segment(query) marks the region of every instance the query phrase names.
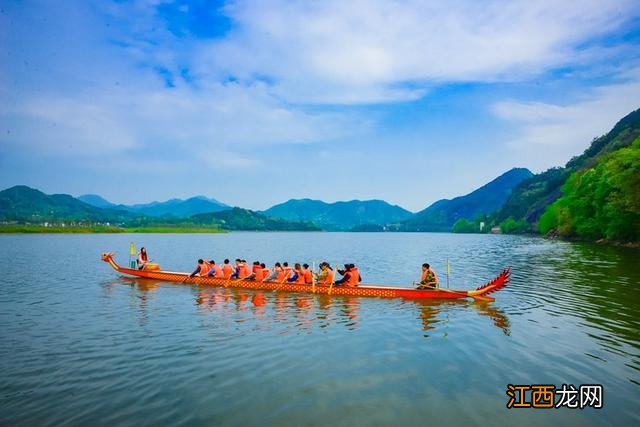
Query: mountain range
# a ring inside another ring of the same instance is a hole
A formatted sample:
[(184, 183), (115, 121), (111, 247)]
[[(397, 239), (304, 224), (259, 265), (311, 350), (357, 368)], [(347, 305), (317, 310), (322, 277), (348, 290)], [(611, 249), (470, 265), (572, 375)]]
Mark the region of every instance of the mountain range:
[[(260, 213), (238, 208), (220, 209), (220, 203), (204, 198), (196, 197), (183, 201), (176, 199), (163, 203), (152, 203), (135, 209), (122, 205), (115, 205), (96, 195), (83, 197), (84, 199), (106, 207), (99, 207), (65, 194), (48, 195), (38, 190), (25, 186), (15, 186), (0, 192), (0, 221), (7, 223), (22, 223), (35, 224), (68, 222), (91, 223), (118, 225), (125, 227), (145, 227), (152, 226), (175, 227), (204, 227), (234, 230), (287, 231), (293, 230), (306, 231), (320, 230), (313, 224), (270, 218)], [(190, 210), (206, 209), (215, 202), (214, 211), (189, 215)], [(145, 212), (164, 212), (170, 213), (163, 216), (151, 215)], [(171, 207), (177, 208), (171, 211)]]
[(304, 199), (291, 199), (286, 202), (276, 205), (262, 212), (269, 216), (294, 221), (311, 222), (328, 231), (344, 231), (367, 225), (374, 225), (400, 222), (414, 215), (409, 211), (396, 205), (392, 205), (382, 200), (368, 200), (364, 201), (356, 200), (327, 203), (320, 200)]
[(454, 222), (461, 217), (473, 218), (480, 213), (489, 213), (499, 208), (515, 186), (532, 173), (526, 169), (513, 169), (473, 192), (450, 200), (440, 200), (416, 214), (381, 200), (356, 200), (331, 203), (309, 199), (293, 199), (260, 212), (231, 207), (214, 199), (198, 196), (184, 200), (178, 199), (134, 205), (115, 204), (98, 195), (88, 194), (76, 198), (65, 194), (48, 195), (26, 186), (16, 186), (0, 192), (0, 221), (31, 223), (77, 221), (123, 224), (128, 226), (169, 225), (216, 225), (222, 228), (238, 230), (280, 230), (375, 231), (389, 230), (400, 231), (450, 231)]
[(523, 168), (513, 168), (495, 179), (470, 193), (450, 200), (446, 199), (438, 201), (404, 221), (399, 229), (406, 231), (450, 231), (456, 221), (463, 218), (472, 220), (481, 214), (490, 214), (500, 208), (511, 195), (513, 189), (523, 181), (534, 175), (530, 170)]
[(202, 213), (217, 212), (230, 209), (232, 207), (214, 199), (203, 196), (196, 196), (185, 200), (176, 198), (161, 202), (156, 201), (145, 204), (137, 204), (131, 205), (115, 204), (98, 195), (92, 194), (78, 196), (79, 200), (96, 207), (114, 209), (124, 210), (138, 214), (152, 216), (156, 217), (171, 216), (182, 218)]

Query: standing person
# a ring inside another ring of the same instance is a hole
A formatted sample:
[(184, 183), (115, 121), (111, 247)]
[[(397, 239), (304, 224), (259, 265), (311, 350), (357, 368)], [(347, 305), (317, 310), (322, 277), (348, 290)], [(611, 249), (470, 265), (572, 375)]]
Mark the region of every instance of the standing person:
[(148, 263), (148, 256), (145, 247), (141, 247), (140, 251), (137, 258), (137, 262), (138, 268), (139, 270), (143, 270), (144, 266)]
[(438, 287), (438, 279), (436, 274), (430, 267), (429, 263), (423, 263), (422, 266), (422, 271), (421, 280), (418, 284), (417, 289), (434, 289)]
[(233, 272), (233, 268), (230, 264), (230, 260), (229, 259), (225, 259), (222, 268), (223, 274), (223, 278), (228, 279), (230, 278)]

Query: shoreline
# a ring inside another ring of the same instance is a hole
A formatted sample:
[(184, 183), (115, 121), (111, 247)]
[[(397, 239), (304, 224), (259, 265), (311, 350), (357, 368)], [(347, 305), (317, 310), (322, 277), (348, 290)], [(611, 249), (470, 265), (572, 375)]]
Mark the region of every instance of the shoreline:
[(72, 227), (51, 227), (28, 225), (12, 225), (10, 226), (0, 226), (0, 234), (112, 234), (135, 233), (175, 234), (196, 233), (221, 234), (228, 233), (228, 231), (215, 228), (198, 228), (166, 227), (136, 227), (128, 228), (108, 226)]

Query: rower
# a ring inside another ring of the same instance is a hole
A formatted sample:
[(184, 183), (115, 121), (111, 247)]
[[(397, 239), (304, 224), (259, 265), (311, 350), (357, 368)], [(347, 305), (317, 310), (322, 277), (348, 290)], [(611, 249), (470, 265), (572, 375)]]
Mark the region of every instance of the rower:
[(417, 289), (436, 289), (438, 286), (438, 279), (436, 274), (430, 267), (429, 263), (423, 263), (422, 266), (422, 271), (421, 280), (418, 284)]
[[(283, 262), (282, 265), (284, 275), (283, 279), (287, 279), (291, 276), (293, 268), (289, 267), (288, 262)], [(279, 281), (281, 280), (279, 277)]]
[(195, 277), (197, 273), (200, 276), (207, 276), (209, 270), (207, 262), (206, 264), (203, 259), (199, 259), (197, 262), (198, 264), (196, 268), (192, 274), (191, 273), (190, 277)]
[(234, 279), (241, 278), (241, 274), (244, 272), (243, 269), (242, 260), (238, 258), (238, 259), (235, 260), (235, 268), (234, 273), (230, 277)]
[(335, 287), (336, 286), (340, 286), (346, 283), (350, 283), (350, 276), (349, 274), (350, 264), (344, 264), (344, 269), (340, 269), (336, 270), (343, 276), (340, 280), (334, 282)]
[(352, 263), (351, 265), (350, 263), (349, 276), (349, 281), (347, 285), (347, 286), (352, 287), (357, 287), (362, 280), (359, 271), (357, 267)]
[(266, 267), (267, 266), (263, 263), (260, 264), (262, 271), (262, 275), (263, 279), (262, 281), (266, 280), (267, 276), (268, 278), (270, 274), (270, 269)]
[(303, 267), (302, 272), (304, 279), (304, 283), (307, 284), (312, 284), (313, 282), (313, 274), (311, 270), (309, 269), (309, 265), (305, 263), (302, 267)]
[(253, 279), (256, 281), (261, 282), (265, 277), (263, 268), (259, 261), (255, 261), (253, 267)]
[(273, 270), (270, 275), (267, 276), (263, 281), (265, 282), (270, 281), (274, 281), (274, 280), (279, 282), (283, 280), (284, 274), (284, 272), (279, 262), (276, 262), (274, 266)]
[(230, 264), (230, 260), (229, 259), (225, 259), (222, 268), (223, 274), (223, 278), (228, 279), (230, 278), (233, 272), (233, 268)]
[(321, 263), (320, 267), (322, 271), (323, 275), (321, 278), (320, 283), (324, 284), (329, 285), (333, 283), (335, 277), (335, 273), (329, 263), (325, 262), (322, 263)]
[(222, 268), (218, 265), (216, 265), (214, 260), (209, 260), (210, 268), (207, 274), (208, 276), (218, 278), (224, 278), (224, 274)]
[(244, 258), (240, 261), (242, 262), (241, 277), (245, 279), (250, 279), (251, 274), (252, 276), (252, 271), (247, 262)]
[(262, 280), (262, 278), (260, 275), (260, 279), (256, 278), (258, 277), (258, 272), (260, 271), (261, 272), (260, 262), (258, 261), (254, 261), (252, 265), (252, 269), (250, 271), (248, 268), (245, 261), (245, 276), (243, 277), (245, 280)]
[(302, 268), (300, 264), (296, 263), (289, 278), (288, 277), (287, 282), (292, 283), (304, 283), (304, 278), (302, 274)]

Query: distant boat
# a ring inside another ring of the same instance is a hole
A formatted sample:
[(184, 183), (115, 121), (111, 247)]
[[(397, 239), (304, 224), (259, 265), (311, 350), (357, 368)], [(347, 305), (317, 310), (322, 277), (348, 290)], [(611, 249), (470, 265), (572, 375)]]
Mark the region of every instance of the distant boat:
[(472, 298), (479, 301), (495, 301), (487, 295), (504, 287), (510, 282), (510, 268), (506, 268), (496, 277), (492, 280), (472, 291), (462, 290), (452, 290), (440, 288), (431, 290), (420, 290), (408, 288), (371, 285), (362, 285), (355, 287), (324, 285), (318, 284), (313, 285), (282, 282), (265, 282), (241, 279), (223, 279), (211, 277), (202, 277), (198, 276), (190, 277), (190, 273), (166, 271), (157, 269), (149, 270), (141, 270), (121, 267), (115, 262), (113, 253), (102, 253), (102, 260), (108, 263), (117, 271), (123, 274), (143, 278), (163, 281), (214, 286), (290, 292), (297, 292), (335, 295), (392, 298), (425, 299), (449, 299)]

